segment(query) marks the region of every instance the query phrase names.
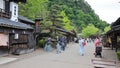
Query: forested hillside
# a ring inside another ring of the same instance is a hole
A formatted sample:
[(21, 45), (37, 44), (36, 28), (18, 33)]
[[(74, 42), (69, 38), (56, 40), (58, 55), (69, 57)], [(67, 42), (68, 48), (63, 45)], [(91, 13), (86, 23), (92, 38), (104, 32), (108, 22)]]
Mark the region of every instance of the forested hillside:
[[(24, 4), (19, 3), (19, 14), (29, 18), (33, 20), (37, 17), (43, 18), (42, 25), (42, 26), (47, 27), (51, 25), (55, 25), (57, 27), (63, 28), (67, 30), (74, 30), (79, 33), (82, 32), (85, 32), (85, 30), (83, 30), (89, 26), (94, 26), (92, 27), (97, 28), (97, 32), (99, 29), (99, 31), (103, 31), (106, 26), (108, 26), (108, 24), (104, 21), (100, 20), (99, 16), (96, 14), (95, 13), (93, 9), (92, 9), (88, 3), (83, 0), (27, 0), (27, 2), (28, 3)], [(82, 33), (84, 34), (86, 33)]]

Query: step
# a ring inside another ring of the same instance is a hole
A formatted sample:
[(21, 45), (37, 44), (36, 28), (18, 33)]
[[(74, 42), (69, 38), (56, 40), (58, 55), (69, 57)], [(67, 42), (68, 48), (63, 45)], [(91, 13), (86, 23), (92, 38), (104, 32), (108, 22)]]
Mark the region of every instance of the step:
[(16, 59), (17, 61), (17, 58), (5, 57), (0, 57), (0, 65), (4, 64), (15, 61)]

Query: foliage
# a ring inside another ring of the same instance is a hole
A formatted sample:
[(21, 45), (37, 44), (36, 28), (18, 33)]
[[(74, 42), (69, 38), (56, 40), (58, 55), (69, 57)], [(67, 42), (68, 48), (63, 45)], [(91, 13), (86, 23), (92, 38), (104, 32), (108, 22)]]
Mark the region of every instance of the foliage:
[(104, 29), (104, 31), (105, 33), (110, 30), (110, 26), (106, 26)]
[(120, 52), (115, 53), (117, 54), (117, 57), (120, 61)]
[(78, 32), (81, 32), (84, 27), (89, 24), (92, 24), (96, 27), (102, 30), (103, 31), (106, 26), (107, 25), (109, 25), (104, 21), (100, 20), (98, 15), (95, 14), (93, 8), (92, 10), (90, 6), (86, 1), (82, 0), (68, 0), (64, 1), (63, 5), (62, 3), (63, 9), (68, 17), (72, 22), (75, 26)]
[(81, 33), (84, 28), (90, 24), (93, 24), (94, 26), (102, 31), (104, 31), (104, 28), (109, 25), (104, 21), (101, 20), (97, 14), (96, 15), (94, 11), (91, 7), (85, 0), (34, 0), (36, 1), (32, 0), (27, 0), (27, 2), (28, 3), (24, 4), (19, 3), (19, 14), (29, 18), (33, 20), (34, 20), (35, 17), (39, 17), (43, 18), (43, 20), (41, 25), (44, 29), (45, 28), (49, 27), (54, 29), (55, 28), (50, 26), (53, 25), (54, 25), (61, 28), (66, 28), (64, 29), (70, 30), (74, 29), (77, 30), (78, 33)]
[(19, 14), (29, 18), (33, 20), (36, 18), (34, 17), (42, 17), (47, 16), (48, 13), (47, 12), (46, 7), (47, 9), (46, 5), (48, 5), (45, 3), (49, 1), (47, 0), (35, 0), (37, 1), (31, 0), (27, 0), (27, 3), (25, 4), (19, 3)]
[(59, 13), (61, 13), (61, 7), (59, 5), (55, 4), (53, 6), (52, 4), (49, 10), (50, 12), (48, 13), (50, 13), (48, 18), (49, 20), (52, 24), (50, 28), (51, 32), (51, 37), (54, 38), (55, 38), (55, 37), (57, 33), (56, 27), (57, 28), (63, 28), (64, 24), (63, 20), (63, 16)]
[(66, 15), (64, 11), (62, 11), (61, 14), (63, 16), (64, 28), (67, 30), (73, 30), (74, 28), (72, 24), (71, 23), (71, 22)]
[(40, 47), (44, 47), (45, 45), (45, 41), (46, 40), (42, 39), (38, 41)]
[(98, 33), (99, 29), (94, 26), (95, 25), (89, 24), (87, 27), (82, 30), (82, 35), (85, 37), (89, 37), (93, 35), (96, 35)]
[(59, 5), (55, 4), (51, 6), (50, 9), (49, 19), (52, 23), (53, 26), (62, 27), (64, 25), (62, 20), (63, 18), (64, 17), (60, 15), (61, 9), (61, 7)]

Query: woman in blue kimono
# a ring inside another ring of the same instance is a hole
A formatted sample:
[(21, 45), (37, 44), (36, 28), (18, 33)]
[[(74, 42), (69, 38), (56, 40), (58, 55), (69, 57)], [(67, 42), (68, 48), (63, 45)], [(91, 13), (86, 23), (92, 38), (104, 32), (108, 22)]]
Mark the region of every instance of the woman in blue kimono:
[(57, 55), (59, 53), (61, 53), (61, 49), (60, 40), (56, 45), (56, 51)]
[(52, 51), (51, 40), (52, 39), (48, 38), (45, 45), (44, 49), (45, 51), (50, 52)]
[(83, 38), (79, 40), (80, 49), (79, 50), (80, 55), (83, 56), (84, 54), (84, 44), (83, 44), (85, 41)]

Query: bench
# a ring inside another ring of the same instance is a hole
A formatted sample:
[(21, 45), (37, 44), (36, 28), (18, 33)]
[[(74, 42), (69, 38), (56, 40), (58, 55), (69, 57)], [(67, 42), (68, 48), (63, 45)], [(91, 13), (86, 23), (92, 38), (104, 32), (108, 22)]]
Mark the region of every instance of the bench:
[(116, 68), (116, 61), (111, 60), (107, 60), (97, 59), (92, 59), (92, 61), (94, 68)]

